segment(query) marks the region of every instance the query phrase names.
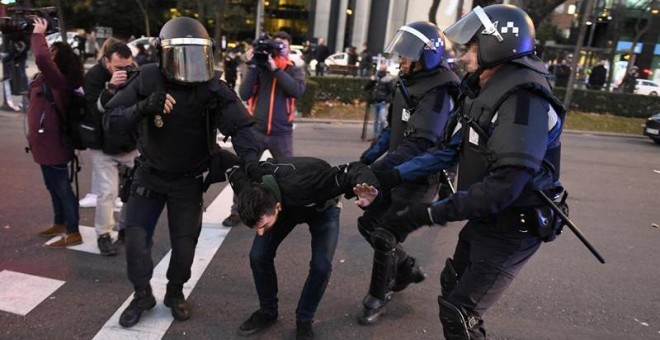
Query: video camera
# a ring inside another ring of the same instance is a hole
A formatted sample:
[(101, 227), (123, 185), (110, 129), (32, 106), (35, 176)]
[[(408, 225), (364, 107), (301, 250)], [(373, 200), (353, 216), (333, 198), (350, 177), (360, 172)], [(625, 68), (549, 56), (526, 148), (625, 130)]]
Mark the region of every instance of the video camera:
[(31, 32), (33, 29), (33, 21), (36, 16), (44, 19), (47, 21), (47, 29), (45, 34), (51, 34), (59, 31), (59, 22), (57, 16), (57, 11), (55, 7), (46, 7), (30, 9), (28, 8), (15, 7), (8, 9), (9, 17), (0, 17), (0, 30), (3, 34), (23, 32)]
[(254, 55), (253, 60), (256, 65), (260, 66), (264, 66), (268, 64), (268, 55), (272, 55), (273, 57), (281, 51), (284, 47), (283, 43), (270, 38), (267, 34), (262, 34), (256, 41), (253, 45), (254, 47)]

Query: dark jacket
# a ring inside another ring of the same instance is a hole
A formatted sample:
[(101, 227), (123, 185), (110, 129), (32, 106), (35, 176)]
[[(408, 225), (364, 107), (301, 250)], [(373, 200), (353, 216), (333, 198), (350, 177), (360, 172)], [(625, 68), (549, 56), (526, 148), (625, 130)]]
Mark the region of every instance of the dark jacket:
[[(270, 159), (259, 163), (262, 175), (273, 175), (280, 190), (284, 207), (301, 207), (324, 206), (327, 201), (335, 199), (342, 195), (352, 196), (355, 185), (365, 183), (379, 188), (379, 184), (369, 167), (359, 162), (355, 162), (339, 165), (333, 167), (323, 160), (311, 157), (291, 157), (293, 158)], [(228, 177), (230, 183), (237, 194), (250, 183), (249, 177), (239, 168), (234, 168), (229, 172)]]
[(55, 103), (62, 114), (66, 115), (66, 108), (70, 99), (68, 94), (73, 90), (73, 85), (59, 69), (51, 58), (44, 34), (33, 34), (31, 38), (31, 44), (39, 72), (30, 84), (28, 93), (29, 103), (27, 116), (28, 124), (28, 142), (35, 162), (42, 165), (62, 165), (67, 163), (74, 157), (74, 150), (65, 141), (61, 132), (59, 117), (43, 94), (44, 82), (48, 85), (53, 96)]
[(119, 137), (111, 134), (105, 135), (102, 131), (101, 124), (103, 117), (104, 107), (107, 103), (114, 95), (114, 93), (106, 89), (106, 85), (113, 76), (107, 69), (103, 62), (99, 61), (96, 65), (89, 69), (84, 78), (84, 87), (86, 107), (86, 113), (89, 117), (85, 122), (97, 128), (98, 144), (86, 146), (92, 149), (100, 149), (107, 154), (115, 154), (131, 152), (136, 149), (136, 136), (134, 133)]
[(395, 92), (396, 86), (394, 79), (389, 75), (385, 71), (382, 75), (380, 70), (375, 77), (377, 77), (373, 80), (370, 79), (364, 86), (363, 89), (369, 93), (369, 101), (372, 103), (384, 102), (389, 103), (392, 101)]
[(248, 109), (256, 122), (254, 127), (260, 132), (267, 135), (284, 135), (291, 134), (293, 129), (292, 124), (295, 117), (295, 99), (301, 97), (305, 90), (305, 76), (302, 69), (294, 66), (290, 61), (288, 66), (284, 69), (277, 69), (273, 72), (265, 68), (250, 65), (239, 89), (241, 99), (248, 101)]
[[(197, 176), (208, 168), (211, 143), (215, 143), (215, 127), (224, 135), (232, 137), (233, 146), (239, 156), (245, 160), (258, 160), (260, 150), (254, 141), (254, 136), (250, 127), (251, 121), (244, 106), (234, 92), (223, 82), (219, 80), (219, 75), (205, 83), (184, 85), (167, 82), (156, 64), (148, 64), (141, 67), (139, 76), (121, 89), (107, 104), (104, 119), (104, 132), (119, 135), (129, 133), (139, 129), (138, 148), (147, 165), (159, 172), (175, 175)], [(144, 116), (135, 110), (137, 102), (145, 99), (152, 93), (159, 90), (164, 90), (176, 100), (173, 110), (167, 114), (155, 116)]]

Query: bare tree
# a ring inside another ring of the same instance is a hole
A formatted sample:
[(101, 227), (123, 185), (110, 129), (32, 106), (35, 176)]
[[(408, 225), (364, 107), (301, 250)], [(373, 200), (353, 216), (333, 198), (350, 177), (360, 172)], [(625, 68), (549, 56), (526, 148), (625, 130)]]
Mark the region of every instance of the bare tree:
[[(623, 74), (628, 75), (631, 69), (634, 65), (636, 60), (635, 49), (637, 45), (643, 36), (649, 29), (652, 21), (650, 16), (653, 15), (649, 9), (653, 7), (657, 0), (648, 0), (646, 1), (638, 2), (634, 9), (640, 12), (636, 19), (635, 26), (635, 35), (632, 41), (631, 46), (629, 51), (630, 59), (626, 68), (626, 72)], [(619, 86), (619, 90), (623, 90), (623, 86)]]
[[(145, 30), (146, 36), (151, 36), (150, 31), (149, 14), (147, 10), (147, 1), (149, 0), (135, 0), (140, 10), (143, 14), (145, 23)], [(144, 3), (141, 2), (145, 1), (144, 2)]]

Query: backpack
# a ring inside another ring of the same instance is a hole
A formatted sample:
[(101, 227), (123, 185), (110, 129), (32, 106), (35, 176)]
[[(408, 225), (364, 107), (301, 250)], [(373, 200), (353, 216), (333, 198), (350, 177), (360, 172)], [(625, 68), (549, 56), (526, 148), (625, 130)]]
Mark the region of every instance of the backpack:
[(85, 150), (87, 146), (84, 146), (83, 139), (80, 132), (85, 130), (82, 126), (86, 115), (86, 108), (84, 94), (78, 89), (71, 92), (71, 98), (70, 99), (66, 117), (63, 114), (58, 108), (53, 98), (52, 93), (47, 85), (44, 81), (43, 92), (45, 97), (56, 112), (58, 116), (62, 133), (66, 143), (77, 150)]

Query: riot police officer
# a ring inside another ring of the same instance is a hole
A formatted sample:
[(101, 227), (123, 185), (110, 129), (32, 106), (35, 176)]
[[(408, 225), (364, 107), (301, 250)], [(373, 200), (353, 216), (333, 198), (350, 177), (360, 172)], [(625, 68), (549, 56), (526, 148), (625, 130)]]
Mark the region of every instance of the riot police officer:
[[(400, 73), (390, 115), (390, 126), (383, 131), (361, 158), (364, 163), (371, 164), (374, 172), (385, 186), (391, 188), (398, 179), (384, 178), (378, 174), (387, 174), (394, 167), (436, 145), (440, 140), (455, 99), (459, 83), (458, 78), (450, 69), (444, 58), (444, 37), (440, 29), (432, 23), (419, 21), (402, 26), (385, 49), (385, 53), (398, 55), (400, 62)], [(369, 292), (363, 300), (363, 313), (357, 319), (363, 325), (372, 324), (378, 320), (394, 292), (403, 290), (411, 283), (419, 283), (427, 277), (417, 264), (414, 258), (406, 254), (401, 245), (396, 245), (394, 251), (390, 251), (391, 246), (396, 243), (393, 239), (383, 238), (383, 233), (373, 233), (381, 223), (383, 214), (390, 205), (384, 205), (379, 208), (373, 207), (358, 219), (358, 228), (360, 232), (374, 248), (374, 262)], [(398, 206), (410, 202), (431, 202), (437, 192), (438, 176), (433, 175), (396, 186), (391, 192), (391, 206)], [(376, 162), (383, 154), (387, 151), (386, 155)]]
[(215, 145), (216, 129), (231, 137), (235, 150), (246, 162), (247, 169), (258, 161), (258, 151), (250, 127), (251, 121), (241, 101), (213, 69), (213, 43), (204, 27), (195, 18), (179, 17), (167, 22), (161, 29), (158, 44), (159, 63), (144, 65), (134, 79), (115, 95), (107, 105), (104, 120), (104, 127), (108, 133), (119, 135), (137, 133), (140, 156), (136, 161), (136, 169), (129, 199), (126, 204), (126, 252), (128, 276), (135, 289), (133, 300), (121, 315), (119, 323), (124, 327), (131, 327), (139, 321), (142, 313), (154, 307), (156, 302), (149, 282), (153, 271), (151, 256), (152, 238), (155, 226), (163, 208), (167, 205), (172, 254), (167, 273), (168, 281), (164, 304), (170, 308), (174, 318), (181, 321), (189, 319), (191, 311), (182, 291), (183, 285), (190, 278), (195, 249), (201, 229), (202, 215), (203, 174), (207, 169), (211, 152)]
[(449, 221), (468, 220), (459, 235), (459, 240), (452, 258), (447, 260), (441, 275), (440, 317), (446, 339), (486, 339), (483, 315), (502, 295), (513, 279), (544, 241), (553, 241), (563, 224), (543, 200), (541, 192), (552, 198), (563, 190), (559, 181), (560, 141), (564, 111), (562, 104), (552, 93), (548, 79), (549, 73), (542, 62), (534, 54), (535, 31), (532, 21), (522, 9), (508, 5), (492, 5), (482, 8), (478, 6), (443, 33), (456, 44), (465, 44), (467, 52), (461, 59), (469, 72), (463, 82), (461, 106), (448, 125), (448, 131), (454, 132), (444, 148), (434, 150), (437, 168), (446, 168), (459, 160), (458, 193), (432, 204), (415, 204), (389, 212), (382, 233), (399, 238), (422, 225), (443, 224)]

